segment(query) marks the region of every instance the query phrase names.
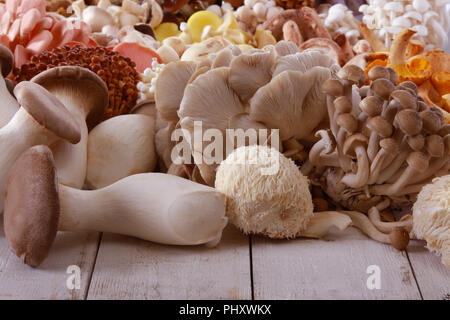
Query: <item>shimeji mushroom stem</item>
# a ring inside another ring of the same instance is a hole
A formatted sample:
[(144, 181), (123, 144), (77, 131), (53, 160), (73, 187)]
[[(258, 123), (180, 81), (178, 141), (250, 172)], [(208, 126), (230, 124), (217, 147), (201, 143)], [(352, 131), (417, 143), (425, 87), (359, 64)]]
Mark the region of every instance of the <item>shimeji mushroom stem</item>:
[(105, 188), (89, 191), (75, 189), (59, 184), (60, 213), (58, 230), (75, 231), (88, 230), (124, 234), (159, 243), (178, 245), (195, 245), (216, 242), (227, 222), (225, 215), (225, 197), (213, 189), (175, 176), (158, 173), (148, 173), (129, 176)]
[(313, 238), (321, 238), (329, 233), (329, 231), (332, 227), (336, 227), (340, 230), (344, 230), (352, 224), (352, 220), (347, 215), (334, 211), (321, 211), (323, 212), (318, 212), (313, 215), (309, 223), (307, 228), (299, 234), (299, 236)]
[(410, 214), (403, 216), (401, 220), (400, 221), (390, 222), (385, 222), (381, 221), (380, 214), (380, 213), (376, 207), (371, 207), (373, 208), (369, 209), (368, 215), (369, 219), (376, 228), (380, 231), (386, 233), (392, 232), (392, 230), (396, 227), (400, 227), (404, 228), (409, 232), (411, 232), (413, 226), (412, 223), (412, 217)]
[(369, 166), (369, 160), (367, 156), (366, 148), (362, 145), (355, 146), (355, 151), (357, 158), (357, 170), (356, 174), (351, 173), (347, 174), (342, 178), (341, 182), (353, 188), (358, 188), (363, 186), (367, 183), (369, 176), (370, 169)]
[(48, 145), (58, 140), (58, 137), (48, 130), (39, 125), (29, 114), (25, 109), (20, 108), (7, 125), (0, 129), (0, 212), (3, 212), (3, 205), (4, 197), (9, 171), (15, 161), (23, 151), (35, 145), (42, 144)]

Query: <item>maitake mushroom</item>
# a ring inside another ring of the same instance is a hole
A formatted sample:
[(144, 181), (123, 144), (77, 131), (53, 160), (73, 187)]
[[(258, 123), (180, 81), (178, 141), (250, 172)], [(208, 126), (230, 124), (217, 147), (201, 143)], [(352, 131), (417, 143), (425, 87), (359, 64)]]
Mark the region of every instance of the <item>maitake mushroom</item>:
[(434, 179), (432, 183), (423, 187), (419, 194), (416, 202), (413, 207), (413, 232), (417, 238), (426, 240), (428, 249), (441, 254), (443, 264), (450, 268), (450, 174), (442, 177)]
[[(317, 140), (313, 134), (318, 128), (328, 123), (325, 96), (320, 90), (320, 85), (340, 68), (328, 57), (317, 51), (309, 51), (297, 53), (289, 47), (293, 43), (281, 42), (274, 46), (268, 46), (263, 50), (254, 49), (244, 53), (234, 46), (227, 47), (215, 54), (210, 55), (202, 63), (188, 62), (177, 62), (168, 64), (158, 76), (155, 87), (155, 99), (159, 117), (165, 122), (164, 133), (158, 132), (156, 136), (156, 145), (158, 154), (168, 160), (167, 167), (171, 166), (167, 148), (171, 133), (177, 126), (194, 136), (194, 126), (197, 121), (202, 123), (203, 130), (212, 129), (219, 129), (224, 137), (223, 146), (224, 150), (223, 159), (235, 148), (225, 151), (226, 141), (234, 138), (226, 135), (226, 129), (269, 129), (266, 139), (270, 139), (270, 129), (278, 129), (284, 153), (296, 160), (303, 160), (307, 157), (304, 148)], [(214, 185), (215, 170), (219, 163), (213, 162), (204, 151), (210, 142), (197, 143), (185, 137), (191, 148), (194, 161), (200, 170), (201, 176), (207, 184)]]

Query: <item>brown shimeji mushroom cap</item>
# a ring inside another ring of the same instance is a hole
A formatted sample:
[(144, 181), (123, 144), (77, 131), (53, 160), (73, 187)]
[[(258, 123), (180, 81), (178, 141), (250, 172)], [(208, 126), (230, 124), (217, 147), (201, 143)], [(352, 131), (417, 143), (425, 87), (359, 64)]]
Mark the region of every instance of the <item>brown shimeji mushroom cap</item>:
[(4, 78), (5, 77), (11, 72), (11, 71), (13, 67), (13, 61), (14, 61), (12, 52), (5, 46), (4, 45), (0, 45), (0, 60), (1, 72)]
[(37, 83), (58, 96), (67, 96), (69, 100), (73, 100), (75, 105), (83, 106), (87, 116), (86, 121), (89, 128), (93, 127), (100, 122), (105, 112), (109, 102), (108, 89), (104, 81), (96, 74), (88, 69), (76, 66), (65, 66), (61, 67), (55, 67), (42, 72), (33, 77), (31, 81)]
[(76, 121), (62, 103), (54, 96), (43, 87), (35, 83), (27, 81), (23, 81), (15, 86), (14, 91), (15, 96), (21, 107), (25, 109), (39, 124), (59, 137), (74, 144), (79, 142), (81, 138), (80, 128)]
[(40, 145), (32, 147), (23, 153), (17, 160), (11, 170), (7, 187), (4, 212), (4, 225), (6, 237), (11, 247), (19, 258), (26, 264), (36, 267), (45, 259), (51, 247), (56, 235), (60, 210), (57, 185), (56, 171), (52, 154), (48, 147)]

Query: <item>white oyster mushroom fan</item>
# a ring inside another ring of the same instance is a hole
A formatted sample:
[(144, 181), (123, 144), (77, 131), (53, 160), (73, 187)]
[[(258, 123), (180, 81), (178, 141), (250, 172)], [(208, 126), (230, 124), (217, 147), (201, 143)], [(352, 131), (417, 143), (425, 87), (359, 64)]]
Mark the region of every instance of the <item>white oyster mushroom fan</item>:
[(411, 28), (417, 32), (416, 38), (426, 44), (425, 50), (429, 50), (435, 48), (444, 48), (448, 46), (449, 41), (448, 34), (450, 27), (450, 0), (396, 0), (392, 1), (382, 0), (368, 0), (368, 4), (360, 6), (360, 11), (364, 14), (363, 21), (371, 29), (373, 29), (376, 35), (385, 42), (385, 46), (389, 47), (395, 35), (405, 28)]

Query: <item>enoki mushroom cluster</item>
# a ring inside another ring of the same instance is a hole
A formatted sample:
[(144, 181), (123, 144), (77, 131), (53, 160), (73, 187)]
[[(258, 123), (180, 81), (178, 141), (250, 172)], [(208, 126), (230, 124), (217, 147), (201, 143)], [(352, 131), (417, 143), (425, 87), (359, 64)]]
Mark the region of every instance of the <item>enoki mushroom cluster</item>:
[(109, 92), (109, 105), (104, 116), (105, 119), (118, 115), (128, 113), (135, 104), (138, 97), (138, 91), (136, 87), (139, 80), (139, 76), (135, 68), (135, 63), (130, 59), (103, 47), (89, 48), (64, 46), (40, 54), (31, 58), (31, 62), (13, 70), (14, 80), (18, 82), (32, 79), (36, 75), (45, 70), (58, 66), (78, 66), (89, 69), (97, 74), (107, 85)]

